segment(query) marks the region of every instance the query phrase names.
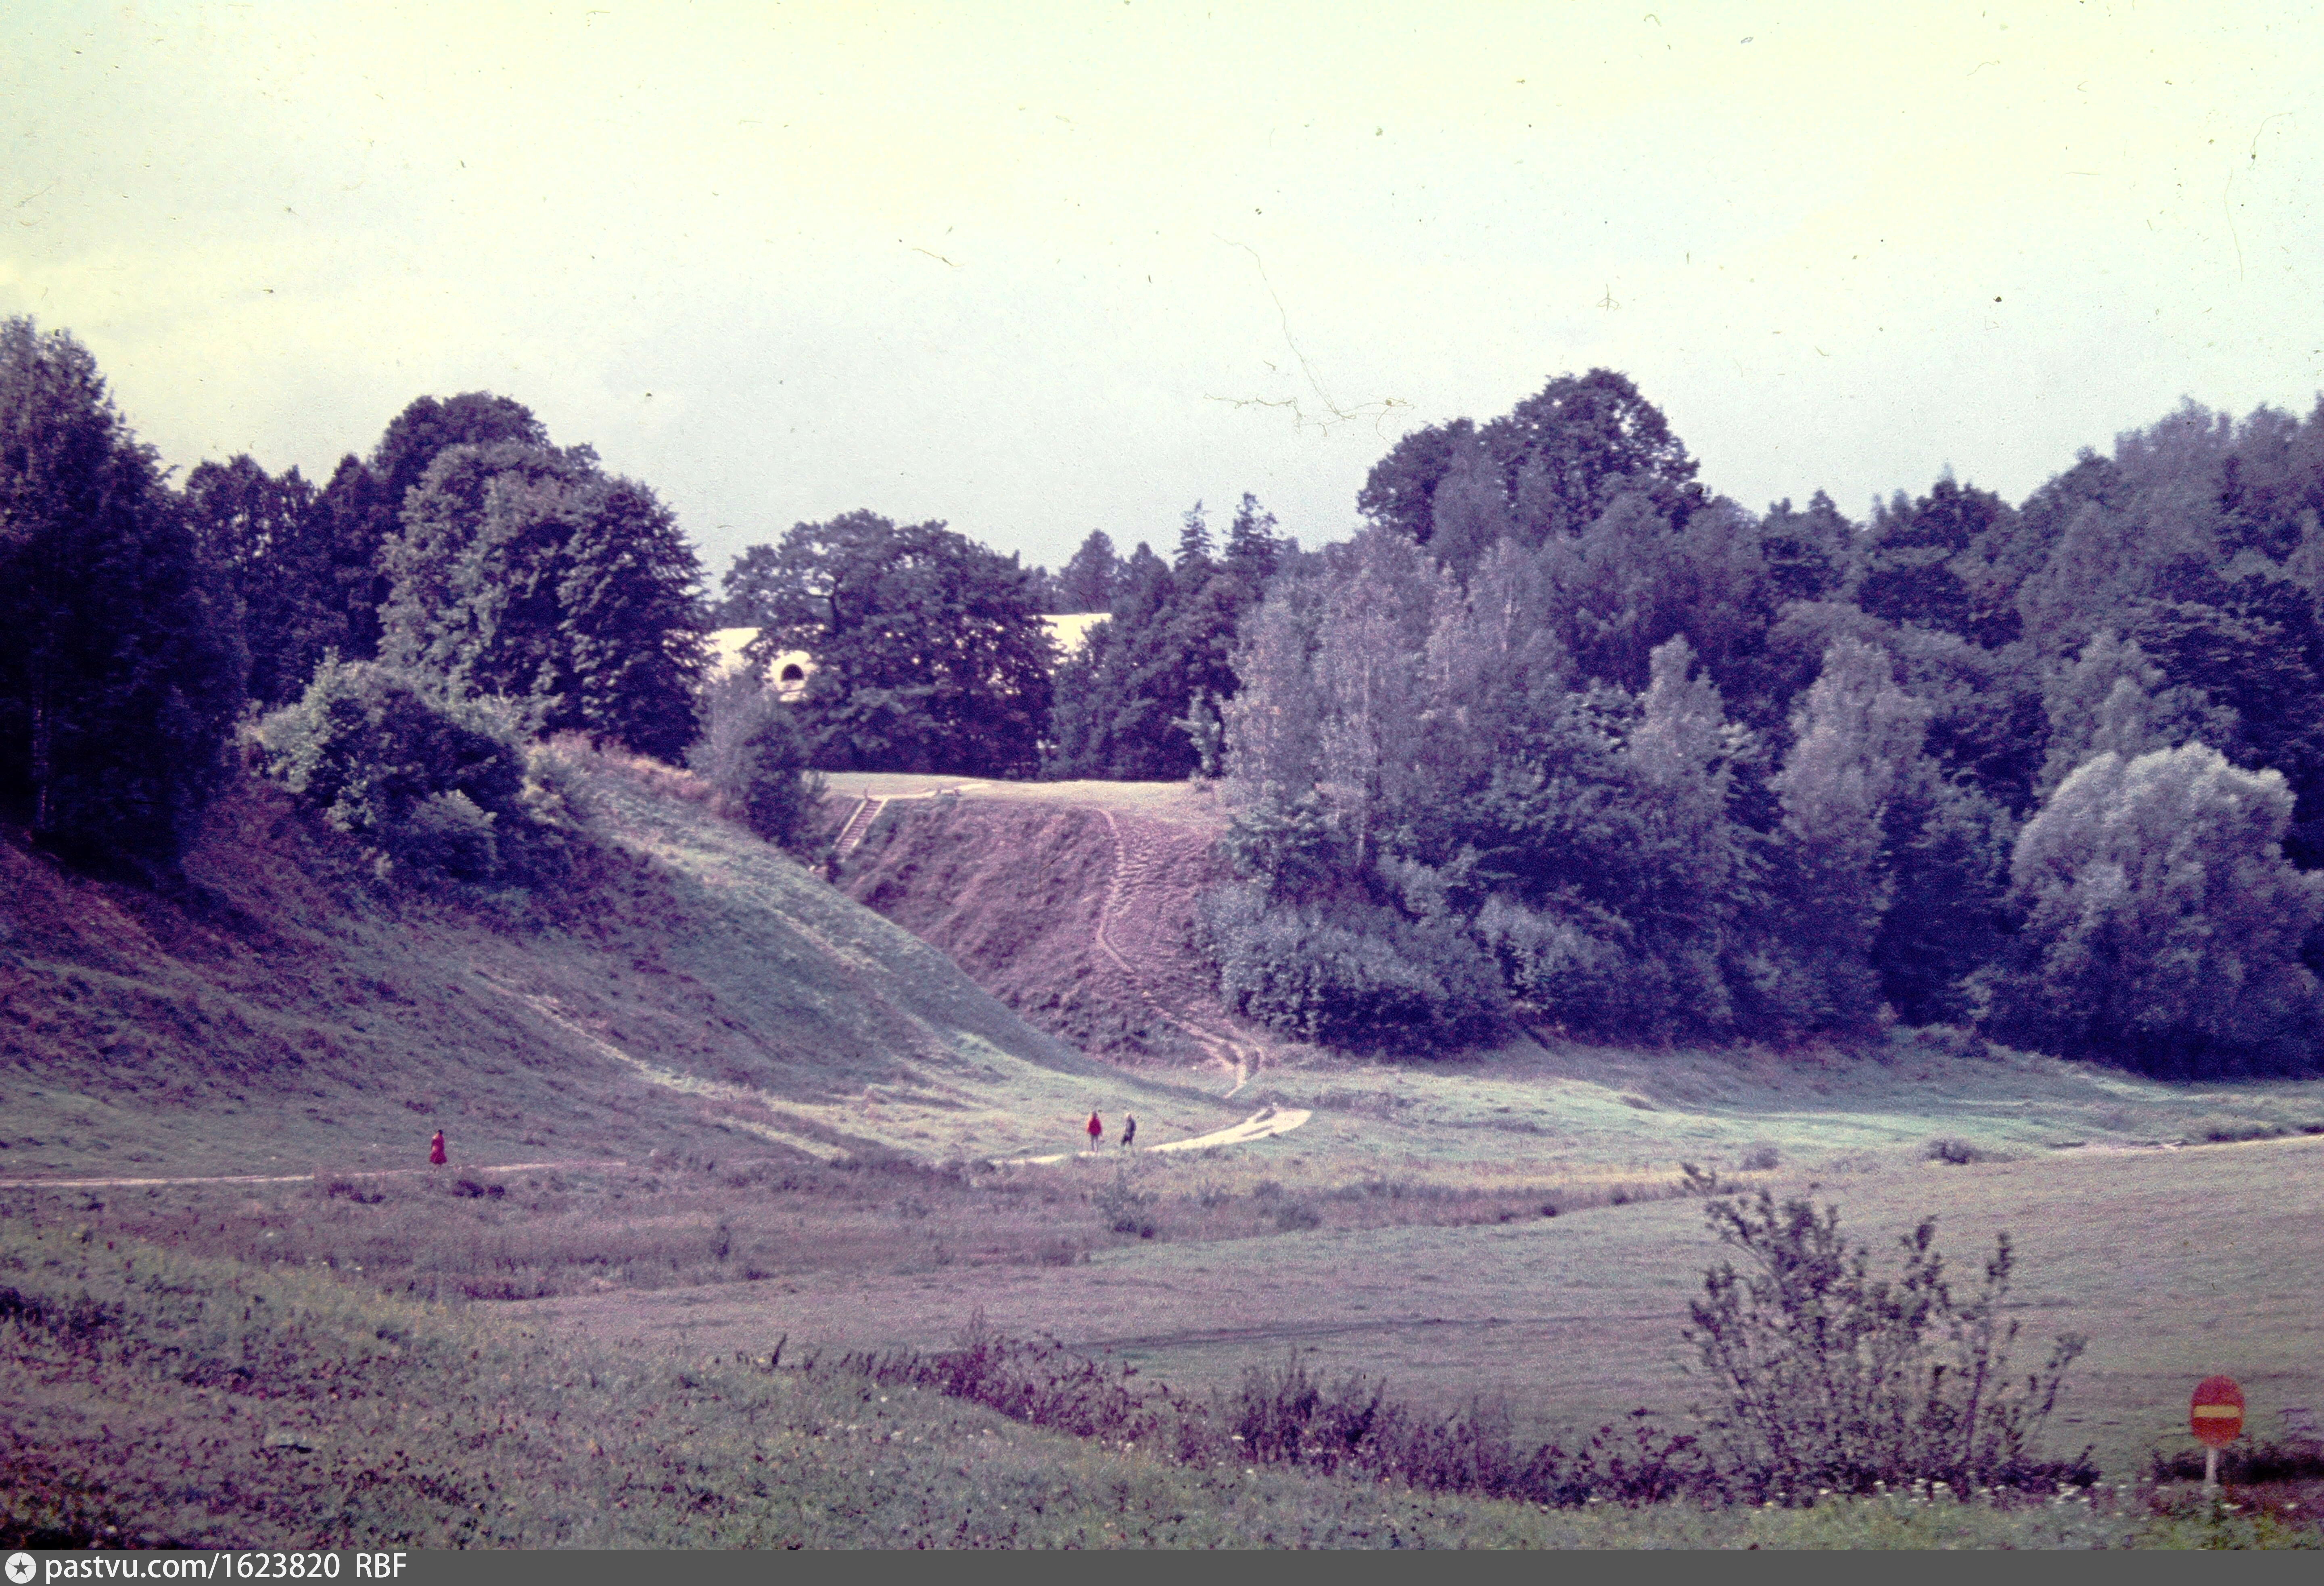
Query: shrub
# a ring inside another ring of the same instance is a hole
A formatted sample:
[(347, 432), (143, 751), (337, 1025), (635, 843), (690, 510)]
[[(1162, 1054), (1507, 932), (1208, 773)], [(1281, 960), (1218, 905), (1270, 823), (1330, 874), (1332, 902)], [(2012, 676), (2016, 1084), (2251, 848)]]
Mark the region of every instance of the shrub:
[(2236, 1143), (2277, 1138), (2286, 1132), (2281, 1126), (2249, 1119), (2210, 1115), (2199, 1120), (2189, 1130), (2189, 1138), (2209, 1143)]
[(1152, 1210), (1159, 1197), (1154, 1194), (1138, 1191), (1131, 1186), (1126, 1169), (1118, 1169), (1114, 1181), (1095, 1193), (1093, 1203), (1110, 1231), (1152, 1239), (1157, 1228)]
[(1286, 1232), (1304, 1231), (1322, 1226), (1322, 1215), (1306, 1203), (1299, 1200), (1289, 1200), (1279, 1204), (1275, 1211), (1273, 1220), (1277, 1231)]
[[(2264, 1481), (2310, 1481), (2324, 1479), (2324, 1443), (2311, 1437), (2291, 1437), (2281, 1441), (2255, 1440), (2246, 1437), (2220, 1451), (2218, 1472), (2222, 1482), (2238, 1485)], [(2152, 1475), (2157, 1482), (2200, 1480), (2206, 1476), (2206, 1452), (2190, 1447), (2166, 1451), (2157, 1448), (2151, 1454)]]
[(443, 699), (416, 678), (375, 663), (347, 663), (330, 656), (321, 665), (300, 699), (263, 717), (256, 733), (265, 772), (335, 829), (359, 840), (383, 878), (399, 866), (472, 882), (518, 881), (543, 875), (560, 861), (570, 824), (545, 758), (525, 755), (507, 729), (481, 706)]
[(1946, 1280), (1930, 1219), (1901, 1240), (1902, 1269), (1893, 1281), (1871, 1277), (1869, 1249), (1842, 1238), (1837, 1209), (1794, 1198), (1779, 1204), (1764, 1189), (1753, 1201), (1718, 1194), (1706, 1202), (1706, 1217), (1723, 1245), (1747, 1258), (1744, 1271), (1729, 1260), (1705, 1273), (1705, 1299), (1692, 1303), (1687, 1336), (1725, 1402), (1702, 1409), (1713, 1461), (1732, 1489), (1756, 1494), (1833, 1489), (1855, 1493), (1922, 1478), (1977, 1486), (2045, 1484), (2089, 1470), (2089, 1452), (2069, 1464), (2038, 1461), (2034, 1440), (2054, 1408), (2066, 1370), (2086, 1345), (2080, 1334), (2061, 1335), (2043, 1369), (2013, 1380), (2009, 1360), (2020, 1324), (1999, 1320), (2015, 1263), (2009, 1235), (2001, 1234), (1976, 1295), (1958, 1299)]
[(1312, 789), (1295, 799), (1277, 788), (1268, 788), (1250, 807), (1239, 813), (1221, 840), (1220, 850), (1236, 875), (1257, 885), (1270, 900), (1294, 900), (1325, 891), (1347, 866), (1346, 846), (1319, 794)]
[(1222, 994), (1231, 1010), (1301, 1040), (1351, 1046), (1452, 1044), (1489, 1036), (1503, 1018), (1506, 1001), (1495, 967), (1456, 924), (1444, 918), (1411, 922), (1391, 909), (1361, 904), (1269, 904), (1255, 888), (1231, 884), (1208, 894), (1198, 907), (1196, 940), (1220, 976)]
[(1641, 979), (1652, 979), (1651, 969), (1643, 967), (1625, 927), (1584, 908), (1574, 917), (1560, 912), (1543, 912), (1495, 895), (1485, 901), (1475, 920), (1474, 932), (1493, 959), (1510, 991), (1577, 1031), (1611, 1029), (1646, 1009), (1660, 1013), (1666, 988), (1640, 986)]
[(706, 731), (688, 753), (692, 768), (707, 781), (723, 807), (764, 840), (798, 852), (807, 840), (811, 816), (825, 792), (824, 778), (807, 770), (809, 750), (788, 705), (746, 671), (719, 678), (707, 691)]
[(1954, 1137), (1937, 1137), (1929, 1142), (1926, 1153), (1928, 1159), (1955, 1166), (1973, 1164), (1984, 1160), (1986, 1154), (1969, 1143)]
[(1738, 1166), (1741, 1170), (1757, 1172), (1771, 1171), (1779, 1166), (1782, 1159), (1779, 1148), (1768, 1144), (1757, 1144), (1750, 1148), (1738, 1160)]
[(1177, 1402), (1165, 1387), (1131, 1386), (1138, 1369), (1074, 1355), (1054, 1341), (1029, 1342), (1009, 1339), (990, 1327), (979, 1307), (951, 1351), (928, 1355), (911, 1351), (850, 1352), (839, 1360), (841, 1371), (858, 1371), (878, 1383), (918, 1385), (989, 1406), (1014, 1419), (1077, 1435), (1133, 1440), (1152, 1434)]

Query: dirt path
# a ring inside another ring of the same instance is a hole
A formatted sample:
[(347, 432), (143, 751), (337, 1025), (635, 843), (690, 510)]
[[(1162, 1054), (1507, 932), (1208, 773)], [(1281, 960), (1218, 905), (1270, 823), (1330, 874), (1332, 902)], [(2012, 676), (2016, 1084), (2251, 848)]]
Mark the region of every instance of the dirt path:
[(304, 1183), (339, 1178), (351, 1180), (412, 1176), (427, 1174), (499, 1174), (534, 1171), (624, 1168), (632, 1165), (625, 1161), (607, 1159), (569, 1159), (506, 1164), (456, 1164), (441, 1168), (365, 1169), (272, 1176), (217, 1176), (0, 1180), (0, 1189), (47, 1189), (160, 1186), (198, 1185), (263, 1185)]
[[(1271, 1104), (1241, 1122), (1196, 1137), (1130, 1149), (1139, 1153), (1171, 1153), (1250, 1142), (1286, 1133), (1300, 1127), (1313, 1115), (1309, 1109), (1282, 1109)], [(1113, 1153), (1100, 1149), (996, 1160), (998, 1166), (1050, 1165), (1075, 1157), (1102, 1157)]]
[(1109, 927), (1120, 915), (1130, 881), (1145, 866), (1135, 863), (1113, 813), (1100, 809), (1114, 845), (1115, 865), (1095, 930), (1096, 945), (1128, 976), (1134, 991), (1158, 1019), (1192, 1037), (1234, 1081), (1225, 1094), (1230, 1098), (1248, 1084), (1257, 1050), (1232, 1037), (1192, 1022), (1167, 1006), (1152, 989), (1149, 982), (1111, 942)]

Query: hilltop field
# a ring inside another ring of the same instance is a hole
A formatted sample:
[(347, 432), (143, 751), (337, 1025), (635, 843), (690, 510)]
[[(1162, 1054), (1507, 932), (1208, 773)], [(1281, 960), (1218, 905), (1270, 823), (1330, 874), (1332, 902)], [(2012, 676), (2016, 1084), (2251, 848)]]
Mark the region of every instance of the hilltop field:
[[(1102, 1356), (1194, 1394), (1231, 1389), (1254, 1364), (1384, 1376), (1399, 1398), (1440, 1409), (1493, 1396), (1527, 1435), (1569, 1437), (1643, 1406), (1681, 1427), (1701, 1391), (1680, 1330), (1717, 1250), (1679, 1165), (1832, 1202), (1877, 1251), (1930, 1214), (1958, 1275), (1976, 1271), (2003, 1229), (2017, 1241), (2021, 1370), (2062, 1330), (2090, 1335), (2050, 1437), (2126, 1483), (2183, 1445), (2187, 1389), (2215, 1370), (2239, 1378), (2259, 1436), (2324, 1397), (2324, 1083), (2166, 1084), (1932, 1032), (1900, 1031), (1868, 1049), (1639, 1051), (1541, 1040), (1438, 1061), (1351, 1060), (1267, 1040), (1209, 1006), (1181, 931), (1220, 814), (1190, 788), (832, 779), (835, 814), (871, 793), (895, 799), (834, 888), (719, 817), (683, 774), (575, 750), (567, 770), (592, 840), (568, 884), (529, 897), (386, 890), (262, 789), (227, 800), (171, 899), (68, 877), (10, 842), (0, 849), (0, 1323), (9, 1538), (549, 1543), (1139, 1543), (1929, 1544), (1930, 1517), (1563, 1515), (1277, 1471), (1197, 1471), (845, 1375), (844, 1350), (945, 1347), (973, 1322)], [(1962, 1517), (1956, 1542), (2134, 1540), (2145, 1519), (2083, 1509), (2070, 1535)], [(1265, 1113), (1284, 1133), (1207, 1149), (1122, 1153), (1112, 1132), (1127, 1109), (1145, 1146), (1193, 1139)], [(1084, 1156), (1078, 1127), (1093, 1107), (1108, 1120), (1106, 1148)], [(439, 1127), (453, 1166), (421, 1166)]]

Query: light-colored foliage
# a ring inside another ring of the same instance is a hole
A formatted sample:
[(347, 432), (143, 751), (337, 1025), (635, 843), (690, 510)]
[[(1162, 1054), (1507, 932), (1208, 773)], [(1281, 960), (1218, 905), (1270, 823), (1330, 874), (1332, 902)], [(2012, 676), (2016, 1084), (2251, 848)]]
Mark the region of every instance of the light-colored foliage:
[(2112, 753), (2127, 760), (2156, 749), (2174, 748), (2191, 741), (2227, 742), (2236, 730), (2235, 714), (2188, 688), (2169, 687), (2163, 672), (2136, 643), (2112, 632), (2102, 632), (2092, 639), (2071, 662), (2059, 665), (2044, 691), (2044, 707), (2052, 731), (2037, 790), (2047, 797), (2078, 767), (2099, 753)]
[(2024, 911), (2020, 962), (1999, 981), (1999, 1016), (2005, 1023), (2085, 1048), (2167, 1065), (2217, 1054), (2281, 1061), (2306, 1043), (2318, 1007), (2318, 982), (2299, 959), (2301, 944), (2324, 914), (2324, 880), (2297, 871), (2281, 850), (2294, 801), (2280, 772), (2240, 770), (2203, 743), (2136, 756), (2101, 753), (2071, 774), (2021, 833), (2012, 861), (2013, 898)]
[(1800, 1014), (1810, 1022), (1857, 1027), (1872, 1021), (1879, 1004), (1878, 984), (1870, 966), (1870, 950), (1893, 895), (1893, 876), (1886, 848), (1885, 816), (1922, 750), (1926, 709), (1896, 685), (1889, 656), (1877, 648), (1843, 636), (1829, 646), (1821, 673), (1793, 718), (1794, 747), (1775, 783), (1782, 802), (1796, 916), (1794, 992)]

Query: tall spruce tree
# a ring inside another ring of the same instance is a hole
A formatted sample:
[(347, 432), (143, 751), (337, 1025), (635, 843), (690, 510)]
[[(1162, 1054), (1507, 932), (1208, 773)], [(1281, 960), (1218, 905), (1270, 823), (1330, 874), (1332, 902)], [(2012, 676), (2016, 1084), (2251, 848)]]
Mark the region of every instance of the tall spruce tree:
[(1207, 572), (1212, 567), (1214, 543), (1202, 502), (1198, 501), (1182, 517), (1181, 530), (1172, 562), (1173, 572), (1183, 576), (1199, 572)]
[(220, 749), (242, 699), (245, 659), (226, 597), (213, 586), (194, 539), (161, 481), (155, 458), (118, 417), (91, 355), (66, 332), (40, 333), (28, 318), (0, 321), (0, 793), (41, 841), (84, 865), (148, 875), (170, 871), (182, 855), (222, 775)]
[(1054, 739), (1043, 771), (1051, 778), (1152, 780), (1218, 776), (1223, 768), (1225, 708), (1240, 686), (1232, 658), (1241, 628), (1291, 545), (1275, 533), (1276, 520), (1247, 492), (1238, 505), (1222, 549), (1214, 554), (1213, 536), (1199, 503), (1184, 517), (1176, 563), (1166, 566), (1144, 543), (1122, 566), (1104, 634), (1058, 672)]
[(349, 625), (334, 567), (329, 518), (314, 490), (294, 467), (276, 479), (245, 453), (223, 465), (206, 461), (191, 471), (182, 494), (188, 523), (205, 556), (237, 604), (249, 659), (248, 696), (270, 707), (298, 698), (325, 653), (349, 651)]
[(1065, 565), (1059, 576), (1062, 611), (1075, 613), (1109, 612), (1121, 571), (1120, 560), (1110, 538), (1102, 530), (1093, 530)]

